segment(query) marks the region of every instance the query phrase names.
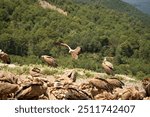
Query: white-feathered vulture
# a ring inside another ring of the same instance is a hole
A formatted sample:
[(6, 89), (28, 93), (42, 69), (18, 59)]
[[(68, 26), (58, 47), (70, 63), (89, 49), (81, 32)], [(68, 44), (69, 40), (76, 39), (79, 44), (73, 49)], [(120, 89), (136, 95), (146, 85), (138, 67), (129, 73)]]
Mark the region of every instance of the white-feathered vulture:
[(49, 65), (47, 66), (57, 67), (59, 65), (56, 63), (56, 59), (53, 58), (53, 57), (46, 55), (42, 55), (41, 58)]
[(102, 63), (102, 66), (107, 74), (110, 75), (114, 75), (113, 71), (114, 69), (113, 64), (106, 60), (106, 57), (104, 57), (104, 59)]
[(70, 53), (73, 59), (78, 59), (78, 56), (81, 50), (81, 46), (80, 48), (79, 46), (74, 49), (73, 49), (68, 45), (65, 43), (59, 43), (59, 44), (68, 48), (69, 49), (69, 53)]
[(0, 51), (0, 61), (1, 59), (4, 63), (8, 64), (12, 63), (11, 62), (9, 55), (1, 50)]

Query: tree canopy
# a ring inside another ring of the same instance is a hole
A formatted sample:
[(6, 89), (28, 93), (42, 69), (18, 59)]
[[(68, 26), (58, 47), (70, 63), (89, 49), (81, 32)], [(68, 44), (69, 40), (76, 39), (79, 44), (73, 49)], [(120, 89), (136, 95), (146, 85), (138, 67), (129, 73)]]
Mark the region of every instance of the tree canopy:
[[(118, 66), (116, 66), (116, 73), (121, 73), (119, 72), (135, 75), (137, 75), (142, 72), (146, 76), (150, 75), (149, 67), (150, 69), (150, 61), (149, 63), (150, 55), (150, 21), (147, 20), (149, 16), (144, 15), (136, 9), (127, 4), (124, 3), (119, 0), (52, 0), (45, 0), (55, 6), (67, 12), (67, 16), (64, 15), (54, 10), (42, 8), (37, 0), (0, 0), (0, 48), (8, 53), (12, 55), (13, 62), (16, 62), (22, 64), (33, 62), (34, 63), (41, 63), (38, 57), (39, 57), (43, 54), (51, 55), (57, 58), (60, 66), (69, 67), (81, 67), (86, 69), (90, 69), (98, 71), (102, 71), (101, 66), (101, 62), (104, 56), (110, 56), (115, 58), (111, 61)], [(77, 46), (81, 46), (82, 52), (80, 56), (78, 61), (72, 61), (68, 54), (68, 50), (66, 48), (53, 45), (57, 41), (62, 41), (68, 43), (73, 49)], [(128, 72), (126, 66), (129, 65)], [(24, 60), (28, 58), (30, 59), (28, 61)], [(21, 56), (25, 58), (23, 60)]]

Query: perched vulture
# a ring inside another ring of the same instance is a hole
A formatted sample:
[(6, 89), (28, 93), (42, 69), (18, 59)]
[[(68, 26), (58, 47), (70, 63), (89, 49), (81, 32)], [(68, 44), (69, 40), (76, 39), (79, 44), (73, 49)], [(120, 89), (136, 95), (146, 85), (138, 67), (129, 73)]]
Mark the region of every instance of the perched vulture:
[(111, 84), (107, 81), (105, 79), (99, 78), (94, 78), (89, 80), (89, 84), (93, 85), (95, 87), (99, 90), (102, 91), (100, 90), (105, 90), (109, 92), (112, 92), (113, 88)]
[(13, 84), (17, 84), (18, 82), (18, 78), (13, 74), (9, 72), (2, 72), (4, 71), (0, 72), (0, 80), (1, 82), (5, 82)]
[(70, 53), (73, 59), (78, 59), (78, 56), (81, 50), (81, 46), (80, 48), (79, 46), (74, 49), (71, 49), (71, 47), (65, 43), (61, 43), (60, 41), (60, 43), (58, 42), (57, 44), (67, 47), (69, 49), (69, 53)]
[(42, 55), (41, 58), (49, 65), (47, 66), (57, 67), (58, 66), (55, 59), (53, 57), (46, 55)]
[(17, 84), (17, 80), (18, 80), (15, 76), (15, 75), (9, 72), (1, 72), (0, 70), (0, 76), (1, 74), (0, 79), (0, 99), (11, 99), (9, 98), (13, 99), (13, 96), (15, 92), (19, 89), (19, 85)]
[(60, 77), (65, 79), (68, 78), (69, 79), (73, 82), (77, 81), (76, 80), (77, 74), (77, 72), (73, 70), (69, 70), (67, 71)]
[(150, 78), (144, 78), (142, 81), (142, 82), (144, 86), (149, 84), (150, 82)]
[(31, 72), (29, 72), (32, 77), (38, 77), (42, 75), (41, 72), (42, 71), (38, 68), (34, 67), (34, 68), (29, 71)]
[(45, 95), (47, 90), (47, 86), (45, 86), (43, 82), (37, 79), (34, 80), (34, 81), (27, 84), (21, 87), (15, 94), (15, 98), (19, 99), (20, 100), (25, 100), (30, 99), (28, 100), (34, 99), (38, 99), (40, 95), (41, 96), (43, 93)]
[(11, 62), (9, 55), (1, 50), (0, 51), (0, 58), (4, 63), (8, 64), (12, 63)]
[(145, 89), (147, 97), (148, 96), (150, 96), (150, 82), (146, 87)]
[(113, 87), (114, 88), (118, 88), (116, 87), (121, 88), (124, 86), (124, 83), (120, 80), (116, 78), (109, 78), (105, 80), (110, 83)]
[(69, 87), (68, 89), (67, 87), (67, 92), (65, 96), (65, 99), (70, 100), (90, 100), (91, 98), (92, 97), (85, 92), (81, 90), (74, 88)]
[(113, 71), (114, 69), (113, 64), (106, 60), (106, 57), (104, 57), (104, 59), (102, 63), (102, 66), (107, 74), (110, 75), (114, 75)]
[(8, 95), (10, 94), (14, 94), (19, 88), (19, 85), (15, 84), (13, 84), (5, 82), (0, 82), (0, 99), (8, 99)]
[(150, 96), (150, 78), (146, 78), (142, 80), (142, 84), (144, 89), (145, 89), (147, 97), (148, 96)]

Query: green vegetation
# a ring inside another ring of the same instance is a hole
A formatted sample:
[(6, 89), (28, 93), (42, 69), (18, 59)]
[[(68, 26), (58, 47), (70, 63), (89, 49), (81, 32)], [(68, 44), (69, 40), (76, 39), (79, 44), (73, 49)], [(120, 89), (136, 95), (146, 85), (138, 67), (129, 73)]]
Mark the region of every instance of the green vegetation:
[(42, 70), (42, 74), (49, 75), (53, 75), (57, 73), (59, 71), (56, 69), (52, 69), (46, 68)]
[[(61, 8), (69, 14), (66, 16), (61, 14), (56, 11), (48, 9), (44, 9), (38, 4), (38, 0), (0, 0), (0, 48), (11, 55), (12, 62), (20, 64), (41, 64), (40, 56), (44, 54), (51, 55), (57, 59), (59, 66), (70, 68), (83, 68), (100, 72), (103, 72), (101, 65), (104, 56), (112, 56), (115, 58), (110, 62), (114, 63), (116, 73), (128, 74), (140, 77), (141, 78), (150, 76), (150, 61), (150, 22), (147, 17), (141, 13), (130, 6), (124, 3), (119, 0), (87, 0), (84, 3), (83, 0), (45, 0), (56, 6), (59, 8)], [(82, 46), (82, 52), (79, 57), (79, 60), (75, 61), (71, 59), (67, 49), (63, 47), (55, 46), (53, 43), (61, 40), (67, 43), (73, 48), (77, 46)]]
[(25, 65), (21, 66), (23, 67), (19, 66), (10, 67), (6, 66), (1, 66), (1, 69), (0, 70), (5, 71), (6, 71), (16, 74), (16, 75), (29, 74), (29, 70), (30, 70), (29, 66)]

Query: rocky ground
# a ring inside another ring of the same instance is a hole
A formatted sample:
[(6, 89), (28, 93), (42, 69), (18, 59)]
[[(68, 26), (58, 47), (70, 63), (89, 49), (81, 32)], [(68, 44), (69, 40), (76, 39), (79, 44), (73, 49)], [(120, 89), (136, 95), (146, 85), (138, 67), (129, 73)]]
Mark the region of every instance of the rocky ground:
[(109, 76), (104, 73), (97, 73), (92, 71), (81, 69), (71, 69), (57, 68), (53, 68), (42, 65), (31, 65), (27, 66), (27, 65), (22, 66), (11, 64), (10, 65), (4, 64), (0, 64), (0, 99), (2, 99), (9, 100), (7, 99), (29, 100), (33, 99), (37, 100), (41, 99), (54, 100), (90, 100), (121, 100), (119, 99), (126, 100), (135, 100), (150, 99), (149, 95), (150, 94), (146, 93), (145, 86), (143, 89), (143, 82), (141, 81), (135, 80), (135, 78), (124, 75), (117, 74), (114, 76)]

